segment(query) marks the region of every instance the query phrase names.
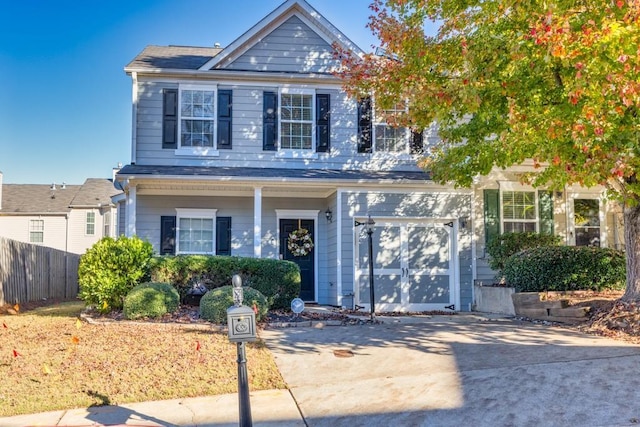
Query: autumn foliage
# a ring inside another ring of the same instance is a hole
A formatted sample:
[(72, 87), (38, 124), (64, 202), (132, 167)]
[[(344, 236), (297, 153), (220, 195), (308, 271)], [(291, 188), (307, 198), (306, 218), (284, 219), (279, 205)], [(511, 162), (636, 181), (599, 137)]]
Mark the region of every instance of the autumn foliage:
[[(636, 172), (640, 166), (640, 0), (521, 1), (401, 0), (376, 1), (371, 6), (370, 28), (379, 39), (383, 54), (359, 56), (344, 50), (336, 50), (343, 66), (339, 74), (347, 91), (355, 97), (373, 93), (378, 108), (387, 108), (401, 100), (407, 100), (408, 112), (394, 118), (398, 123), (420, 129), (437, 122), (442, 142), (419, 161), (438, 182), (470, 187), (475, 176), (488, 174), (494, 166), (504, 168), (527, 162), (533, 166), (533, 172), (522, 177), (523, 181), (555, 188), (576, 184), (588, 187), (603, 185), (624, 202), (627, 252), (632, 265), (628, 287), (635, 298), (640, 296), (640, 238), (640, 186)], [(438, 28), (435, 34), (426, 34), (424, 28), (431, 23)]]

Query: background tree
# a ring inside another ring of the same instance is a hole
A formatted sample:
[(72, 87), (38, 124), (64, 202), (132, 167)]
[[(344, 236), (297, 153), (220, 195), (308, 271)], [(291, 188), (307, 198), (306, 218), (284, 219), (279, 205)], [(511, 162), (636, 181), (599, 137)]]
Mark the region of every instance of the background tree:
[[(522, 176), (523, 181), (556, 189), (572, 184), (587, 186), (603, 185), (624, 204), (627, 275), (626, 299), (640, 299), (640, 185), (637, 174), (640, 160), (640, 0), (505, 1), (500, 0), (377, 0), (370, 6), (373, 12), (368, 25), (379, 39), (385, 55), (357, 57), (344, 50), (336, 52), (344, 64), (340, 75), (347, 91), (356, 97), (374, 93), (377, 110), (390, 108), (403, 98), (409, 103), (407, 112), (388, 118), (390, 122), (421, 129), (437, 121), (442, 142), (420, 161), (421, 166), (430, 170), (435, 180), (441, 183), (452, 182), (459, 186), (470, 186), (474, 177), (488, 174), (493, 167), (505, 168), (531, 159), (536, 172)], [(427, 35), (423, 29), (430, 20), (438, 24), (437, 35)]]

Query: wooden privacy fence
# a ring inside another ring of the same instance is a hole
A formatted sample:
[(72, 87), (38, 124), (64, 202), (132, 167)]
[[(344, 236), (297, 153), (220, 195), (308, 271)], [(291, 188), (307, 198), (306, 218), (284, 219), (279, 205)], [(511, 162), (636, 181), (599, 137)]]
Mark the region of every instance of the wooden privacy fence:
[(78, 270), (80, 255), (66, 252), (55, 249), (16, 241), (0, 237), (0, 304), (10, 304), (58, 298), (62, 299), (75, 298), (78, 293)]

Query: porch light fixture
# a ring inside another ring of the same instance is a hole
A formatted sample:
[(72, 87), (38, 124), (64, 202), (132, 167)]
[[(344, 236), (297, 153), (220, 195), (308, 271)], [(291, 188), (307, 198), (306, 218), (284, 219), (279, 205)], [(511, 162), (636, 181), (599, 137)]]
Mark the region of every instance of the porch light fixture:
[(328, 209), (325, 212), (325, 216), (327, 220), (327, 221), (331, 223), (333, 219), (333, 214), (330, 208), (326, 208)]
[(366, 226), (366, 230), (368, 237), (368, 260), (370, 296), (370, 317), (371, 321), (375, 321), (375, 302), (374, 283), (373, 272), (374, 268), (373, 263), (373, 253), (372, 236), (374, 229), (375, 222), (369, 214), (367, 222), (363, 222), (355, 220), (354, 225), (357, 227), (362, 225)]

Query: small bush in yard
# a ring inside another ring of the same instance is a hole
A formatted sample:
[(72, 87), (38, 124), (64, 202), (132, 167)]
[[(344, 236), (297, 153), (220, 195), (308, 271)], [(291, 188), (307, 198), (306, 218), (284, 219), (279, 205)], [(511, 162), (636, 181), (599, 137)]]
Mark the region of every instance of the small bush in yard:
[(122, 309), (124, 298), (131, 289), (147, 277), (149, 261), (153, 253), (153, 249), (151, 244), (136, 237), (129, 238), (122, 236), (117, 239), (106, 237), (97, 242), (81, 257), (78, 271), (79, 297), (85, 301), (87, 305), (93, 306), (101, 312), (108, 312), (115, 309)]
[(172, 285), (164, 283), (156, 283), (148, 282), (137, 285), (129, 292), (124, 301), (123, 308), (123, 313), (126, 319), (155, 318), (161, 317), (166, 314), (176, 311), (179, 305), (179, 295), (176, 289)]
[(534, 292), (588, 290), (598, 291), (607, 290), (624, 290), (626, 278), (626, 265), (624, 253), (616, 250), (604, 248), (578, 246), (549, 246), (529, 249), (511, 256), (507, 259), (503, 273), (508, 285), (515, 287), (517, 292)]
[(556, 246), (560, 244), (560, 236), (557, 236), (527, 232), (525, 233), (505, 233), (490, 240), (487, 245), (487, 251), (489, 255), (489, 265), (491, 269), (501, 273), (505, 266), (506, 260), (511, 256), (523, 250), (536, 247), (547, 246)]
[[(233, 296), (233, 286), (223, 286), (207, 292), (200, 301), (200, 317), (215, 323), (226, 323), (227, 319), (227, 309), (234, 305)], [(250, 287), (243, 287), (243, 305), (253, 308), (257, 306), (256, 320), (260, 320), (266, 316), (269, 308), (266, 297), (259, 291)]]

